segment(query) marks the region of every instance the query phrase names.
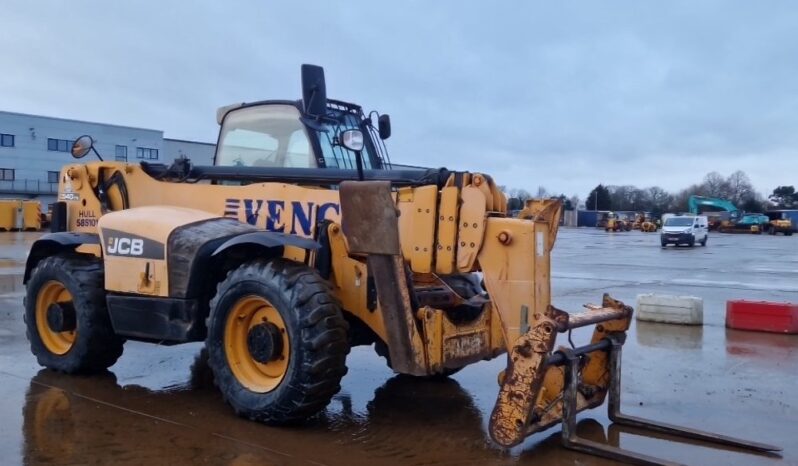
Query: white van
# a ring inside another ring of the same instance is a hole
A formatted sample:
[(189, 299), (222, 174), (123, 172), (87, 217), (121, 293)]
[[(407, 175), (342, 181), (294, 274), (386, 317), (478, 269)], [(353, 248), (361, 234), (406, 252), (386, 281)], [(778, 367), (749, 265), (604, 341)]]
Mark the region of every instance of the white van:
[(685, 244), (692, 247), (697, 242), (705, 247), (708, 239), (708, 220), (706, 216), (677, 215), (665, 217), (661, 232), (661, 246), (665, 247), (669, 244), (673, 244), (677, 246), (681, 244)]

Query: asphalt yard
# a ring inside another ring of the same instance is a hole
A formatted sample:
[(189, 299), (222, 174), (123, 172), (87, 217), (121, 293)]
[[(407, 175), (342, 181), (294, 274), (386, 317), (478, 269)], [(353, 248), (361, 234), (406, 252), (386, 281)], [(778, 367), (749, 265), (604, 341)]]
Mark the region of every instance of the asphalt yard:
[[(469, 366), (445, 382), (424, 382), (394, 375), (370, 347), (354, 348), (348, 359), (349, 371), (332, 403), (321, 415), (301, 426), (274, 428), (237, 418), (215, 389), (200, 343), (169, 347), (127, 341), (123, 357), (105, 374), (87, 377), (69, 376), (42, 369), (30, 353), (22, 317), (22, 276), (27, 249), (38, 233), (0, 233), (0, 461), (2, 465), (165, 464), (254, 465), (305, 464), (346, 465), (404, 464), (418, 465), (461, 464), (610, 465), (616, 463), (565, 450), (559, 444), (559, 425), (535, 435), (508, 452), (490, 443), (486, 428), (497, 391), (496, 375), (505, 366), (503, 357)], [(622, 405), (628, 413), (782, 446), (782, 457), (753, 455), (733, 449), (720, 449), (611, 425), (603, 407), (580, 414), (579, 433), (588, 438), (691, 465), (798, 465), (798, 336), (728, 330), (724, 325), (726, 299), (741, 299), (798, 302), (798, 237), (711, 234), (707, 247), (661, 249), (658, 235), (638, 232), (607, 233), (592, 229), (562, 229), (559, 234), (552, 263), (553, 304), (562, 309), (578, 312), (584, 303), (599, 303), (604, 292), (633, 306), (637, 294), (651, 292), (702, 297), (704, 301), (704, 325), (696, 327), (634, 322), (624, 349)], [(574, 334), (578, 344), (587, 337), (583, 332)]]

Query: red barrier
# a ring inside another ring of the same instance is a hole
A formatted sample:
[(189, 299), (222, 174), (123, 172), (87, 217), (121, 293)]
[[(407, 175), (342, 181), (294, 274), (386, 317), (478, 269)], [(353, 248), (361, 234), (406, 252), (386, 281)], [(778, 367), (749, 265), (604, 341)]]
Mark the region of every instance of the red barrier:
[(770, 302), (759, 302), (740, 300), (727, 301), (726, 312), (726, 326), (735, 329), (781, 333), (798, 334), (798, 304)]

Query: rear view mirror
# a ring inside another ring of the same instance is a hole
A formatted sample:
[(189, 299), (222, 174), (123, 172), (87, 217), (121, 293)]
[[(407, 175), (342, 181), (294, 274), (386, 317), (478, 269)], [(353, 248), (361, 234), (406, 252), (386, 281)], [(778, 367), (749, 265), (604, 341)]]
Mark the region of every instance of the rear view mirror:
[(321, 116), (325, 114), (327, 105), (325, 77), (323, 68), (315, 65), (304, 64), (301, 66), (302, 84), (302, 93), (304, 112), (310, 116)]
[(82, 158), (88, 154), (92, 150), (94, 142), (92, 137), (88, 135), (83, 135), (76, 139), (73, 144), (71, 149), (71, 153), (74, 158), (78, 159)]
[(379, 116), (378, 121), (378, 126), (379, 134), (380, 138), (384, 140), (389, 138), (391, 135), (391, 128), (390, 115), (384, 114)]

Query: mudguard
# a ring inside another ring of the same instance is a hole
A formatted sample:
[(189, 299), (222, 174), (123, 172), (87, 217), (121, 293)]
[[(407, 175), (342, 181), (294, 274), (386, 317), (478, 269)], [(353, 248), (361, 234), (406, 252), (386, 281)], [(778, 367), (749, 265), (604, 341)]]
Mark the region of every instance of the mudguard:
[(292, 246), (308, 250), (315, 250), (320, 247), (319, 243), (311, 239), (288, 234), (266, 231), (256, 231), (252, 232), (240, 234), (228, 240), (219, 246), (211, 255), (216, 256), (228, 249), (237, 245), (250, 244), (263, 246), (269, 248)]
[(31, 272), (41, 260), (47, 257), (64, 251), (73, 250), (79, 246), (85, 244), (100, 244), (100, 240), (98, 235), (93, 233), (73, 232), (57, 232), (46, 234), (34, 242), (29, 253), (26, 264), (23, 282), (25, 285), (30, 277)]

